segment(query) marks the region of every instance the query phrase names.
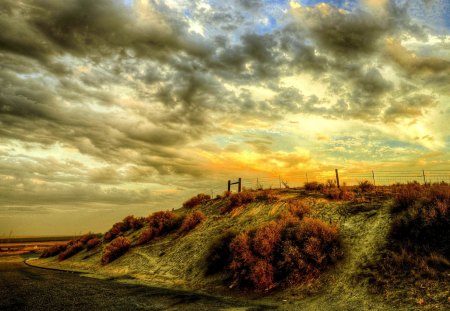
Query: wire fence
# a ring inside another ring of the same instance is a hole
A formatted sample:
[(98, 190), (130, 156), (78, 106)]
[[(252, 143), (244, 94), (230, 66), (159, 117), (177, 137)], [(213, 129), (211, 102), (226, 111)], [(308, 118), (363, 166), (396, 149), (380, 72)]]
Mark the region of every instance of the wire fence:
[[(390, 171), (386, 170), (352, 171), (341, 169), (343, 170), (317, 171), (311, 171), (295, 174), (268, 174), (257, 176), (233, 176), (232, 182), (242, 178), (241, 187), (245, 189), (293, 188), (302, 187), (308, 182), (313, 182), (326, 183), (330, 181), (335, 184), (339, 178), (339, 184), (351, 186), (357, 185), (363, 181), (367, 181), (377, 186), (390, 185), (400, 183), (416, 182), (421, 183), (438, 183), (443, 182), (450, 183), (450, 170), (408, 170)], [(221, 194), (227, 190), (227, 180), (223, 180), (209, 185), (210, 194), (213, 196), (217, 194)], [(233, 185), (231, 191), (237, 191), (238, 187)]]

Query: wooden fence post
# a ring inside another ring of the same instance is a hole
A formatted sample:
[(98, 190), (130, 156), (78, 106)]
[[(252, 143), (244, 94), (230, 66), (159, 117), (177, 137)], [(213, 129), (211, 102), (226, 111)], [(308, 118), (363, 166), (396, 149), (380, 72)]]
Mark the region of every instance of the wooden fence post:
[(373, 183), (375, 186), (375, 178), (374, 171), (372, 170)]
[(340, 188), (339, 178), (338, 169), (335, 169), (336, 179), (338, 189), (339, 188)]
[(422, 170), (422, 172), (424, 184), (426, 184), (426, 179), (424, 170)]
[(232, 181), (228, 180), (228, 192), (232, 191), (231, 190), (231, 182)]
[(238, 181), (238, 193), (241, 192), (241, 178), (239, 178)]

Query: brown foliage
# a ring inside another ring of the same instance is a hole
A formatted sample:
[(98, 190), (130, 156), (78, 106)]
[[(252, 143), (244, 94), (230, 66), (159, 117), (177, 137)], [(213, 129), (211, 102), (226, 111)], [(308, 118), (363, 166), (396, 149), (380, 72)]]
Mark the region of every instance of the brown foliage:
[(367, 192), (371, 192), (376, 189), (375, 185), (366, 180), (359, 182), (357, 188), (359, 191), (363, 193)]
[(101, 259), (101, 263), (104, 265), (109, 263), (118, 258), (127, 252), (131, 246), (130, 240), (128, 238), (124, 237), (119, 237), (115, 239), (104, 249), (103, 254)]
[(210, 200), (211, 198), (210, 196), (202, 193), (199, 194), (191, 198), (185, 202), (183, 204), (183, 208), (187, 208), (190, 209), (200, 204), (202, 204)]
[(322, 183), (319, 183), (314, 181), (312, 182), (306, 182), (304, 185), (305, 190), (314, 191), (320, 191), (324, 189), (325, 187), (326, 186)]
[(180, 228), (180, 232), (182, 233), (186, 233), (190, 231), (200, 224), (204, 221), (206, 220), (206, 216), (200, 211), (195, 211), (195, 212), (187, 214), (185, 218), (184, 218)]
[(279, 195), (274, 192), (274, 191), (270, 189), (265, 189), (267, 190), (262, 190), (257, 192), (256, 196), (256, 200), (261, 201), (265, 201), (269, 203), (271, 203), (275, 202), (279, 200)]
[(324, 188), (322, 191), (327, 197), (333, 200), (352, 200), (355, 196), (356, 195), (345, 186), (340, 187), (342, 188)]
[(63, 245), (54, 245), (44, 250), (40, 257), (41, 258), (46, 258), (53, 257), (59, 254), (65, 250), (67, 246), (67, 244)]
[(306, 202), (298, 200), (291, 200), (287, 202), (287, 212), (301, 219), (306, 215), (310, 214), (312, 212), (310, 207)]
[(154, 213), (147, 218), (147, 228), (143, 231), (138, 240), (138, 244), (144, 244), (158, 237), (169, 233), (179, 228), (180, 224), (180, 217), (176, 213), (168, 211), (162, 211)]
[(258, 291), (269, 290), (275, 287), (274, 276), (274, 269), (272, 265), (269, 261), (263, 259), (259, 259), (255, 264), (251, 266), (250, 274), (249, 278), (254, 288)]
[(99, 238), (95, 237), (87, 241), (86, 245), (86, 249), (88, 250), (91, 250), (98, 246), (101, 242), (101, 240)]
[(73, 256), (84, 249), (84, 244), (80, 241), (76, 240), (78, 241), (70, 241), (65, 250), (58, 255), (58, 260), (60, 261), (64, 260)]
[(274, 222), (269, 222), (249, 232), (245, 231), (235, 237), (230, 244), (231, 260), (229, 267), (232, 273), (234, 284), (259, 290), (267, 290), (277, 286), (277, 284), (286, 285), (311, 280), (315, 278), (329, 265), (336, 261), (342, 254), (339, 238), (339, 229), (335, 226), (327, 224), (320, 220), (306, 217), (302, 219), (291, 214), (286, 214)]
[(255, 230), (252, 242), (253, 249), (256, 254), (264, 258), (270, 257), (274, 252), (274, 248), (281, 239), (281, 229), (280, 225), (273, 221), (259, 227)]
[(220, 210), (222, 214), (230, 212), (235, 208), (240, 206), (254, 202), (256, 200), (256, 196), (254, 192), (250, 191), (242, 191), (244, 192), (236, 193), (229, 195), (227, 200), (225, 204)]

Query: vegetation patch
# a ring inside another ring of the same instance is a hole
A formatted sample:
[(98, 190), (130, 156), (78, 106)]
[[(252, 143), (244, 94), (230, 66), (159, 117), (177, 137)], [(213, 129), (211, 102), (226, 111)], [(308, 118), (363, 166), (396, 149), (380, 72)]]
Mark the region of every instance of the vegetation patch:
[(174, 212), (166, 211), (159, 211), (161, 212), (156, 212), (149, 216), (146, 220), (147, 226), (141, 234), (139, 238), (138, 243), (140, 245), (147, 243), (156, 238), (167, 234), (176, 230), (180, 227), (181, 221), (181, 217)]
[(104, 265), (109, 263), (113, 261), (121, 256), (127, 252), (131, 246), (131, 243), (129, 239), (125, 237), (118, 237), (112, 241), (104, 250), (102, 255), (101, 262)]
[(191, 198), (185, 202), (183, 204), (183, 208), (191, 209), (201, 204), (208, 202), (211, 198), (210, 196), (202, 193), (199, 194)]
[(200, 224), (205, 221), (207, 217), (200, 211), (196, 211), (186, 215), (181, 224), (180, 228), (180, 232), (183, 233), (187, 233), (192, 230)]
[(399, 296), (404, 294), (395, 289), (406, 283), (414, 299), (422, 299), (424, 303), (449, 303), (448, 296), (450, 289), (450, 188), (448, 184), (420, 185), (416, 183), (410, 183), (406, 185), (397, 185), (392, 188), (395, 197), (391, 212), (393, 218), (389, 234), (387, 249), (380, 261), (370, 266), (370, 281), (374, 284), (377, 291), (386, 291), (397, 292)]

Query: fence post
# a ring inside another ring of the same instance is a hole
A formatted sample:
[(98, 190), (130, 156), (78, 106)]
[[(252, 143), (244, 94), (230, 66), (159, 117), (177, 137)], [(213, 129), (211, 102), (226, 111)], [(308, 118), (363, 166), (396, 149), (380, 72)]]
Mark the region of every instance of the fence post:
[(340, 188), (339, 178), (338, 169), (335, 169), (336, 179), (338, 189), (339, 188)]
[(373, 169), (372, 172), (373, 182), (374, 186), (376, 184), (375, 181), (375, 177)]
[(241, 178), (239, 178), (238, 181), (238, 193), (241, 192)]
[(228, 192), (230, 192), (231, 188), (231, 182), (232, 181), (228, 180)]
[(281, 177), (279, 174), (279, 189), (281, 189)]
[(306, 171), (306, 181), (308, 184), (308, 175)]
[(422, 170), (422, 172), (424, 184), (426, 184), (426, 179), (424, 170)]

